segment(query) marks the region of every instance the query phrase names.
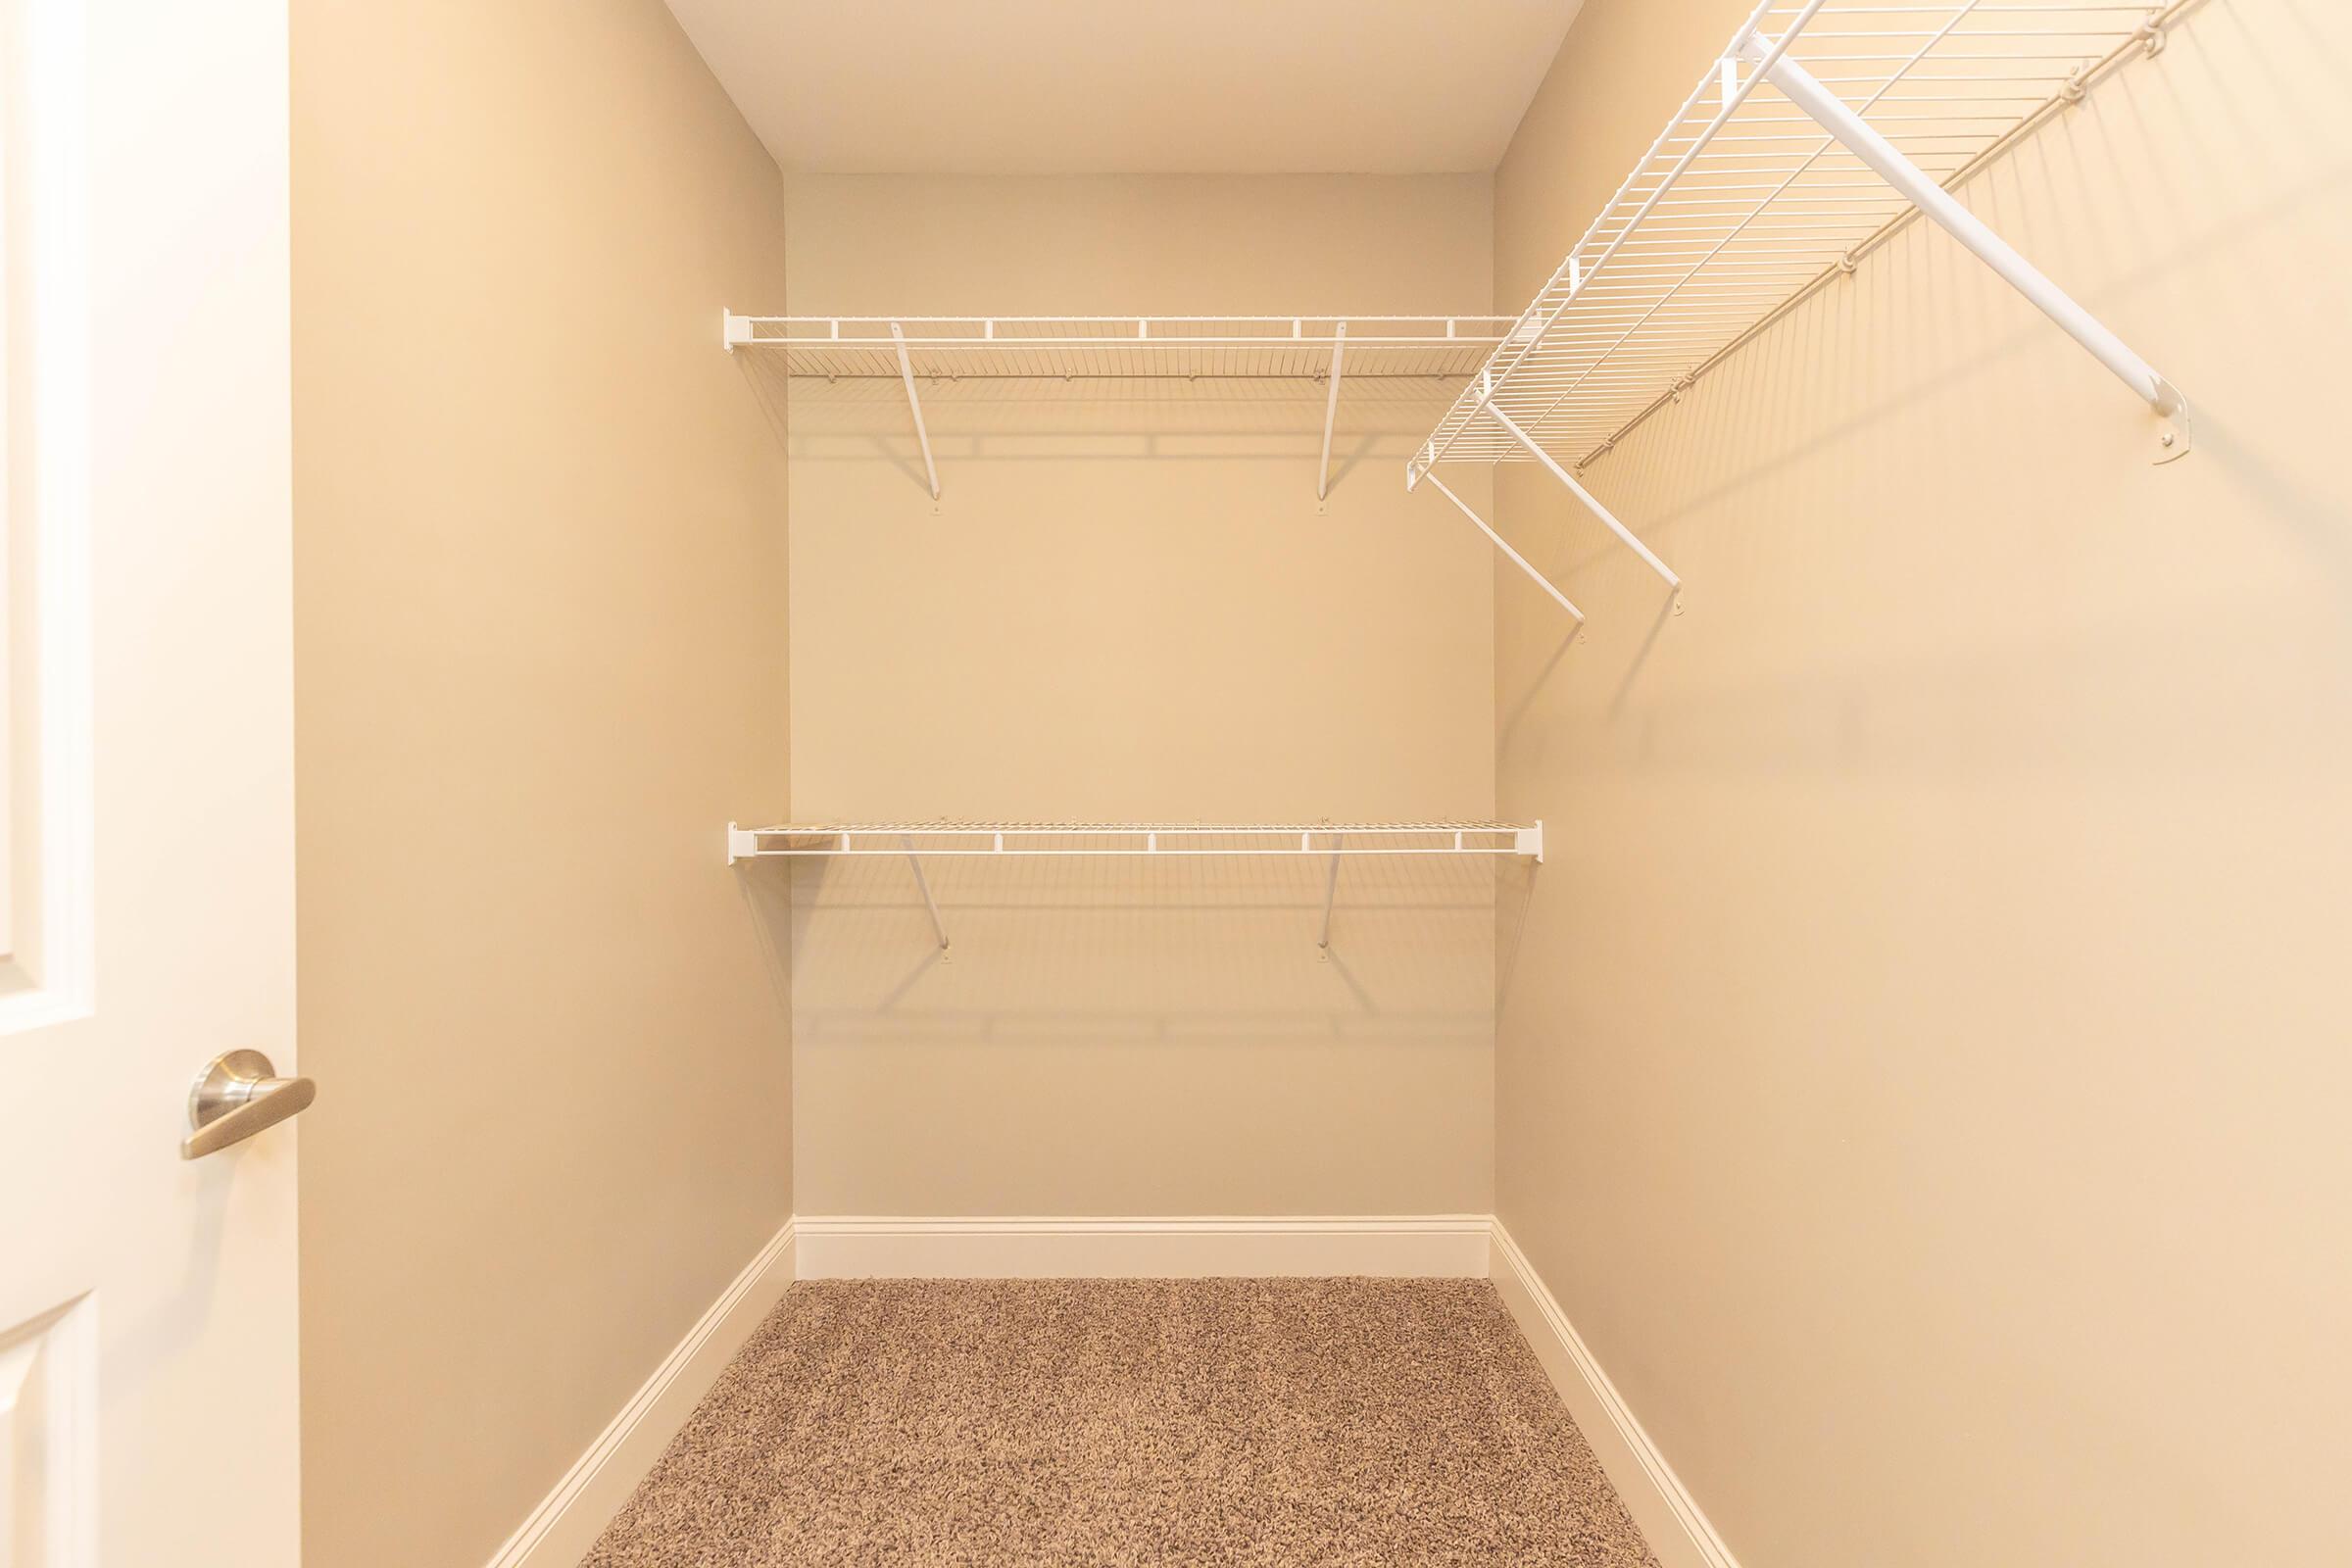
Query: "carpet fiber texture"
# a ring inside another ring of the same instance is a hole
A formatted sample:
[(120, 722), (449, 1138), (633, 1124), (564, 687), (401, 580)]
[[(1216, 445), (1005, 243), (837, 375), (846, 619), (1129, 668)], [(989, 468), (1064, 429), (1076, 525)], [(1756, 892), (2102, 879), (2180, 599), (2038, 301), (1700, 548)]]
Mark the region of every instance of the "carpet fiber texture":
[(1544, 1564), (1576, 1568), (1656, 1568), (1637, 1530), (1490, 1284), (1463, 1280), (853, 1281), (794, 1283), (585, 1560), (583, 1568), (770, 1568), (801, 1564), (1249, 1565)]

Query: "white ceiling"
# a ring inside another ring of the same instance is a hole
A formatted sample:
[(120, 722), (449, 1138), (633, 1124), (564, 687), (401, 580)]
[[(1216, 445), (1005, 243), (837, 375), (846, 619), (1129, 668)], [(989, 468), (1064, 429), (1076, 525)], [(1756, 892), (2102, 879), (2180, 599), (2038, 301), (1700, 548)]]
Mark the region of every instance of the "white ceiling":
[(668, 0), (674, 14), (766, 147), (786, 171), (833, 172), (1429, 172), (1489, 171), (1497, 163), (1582, 0)]

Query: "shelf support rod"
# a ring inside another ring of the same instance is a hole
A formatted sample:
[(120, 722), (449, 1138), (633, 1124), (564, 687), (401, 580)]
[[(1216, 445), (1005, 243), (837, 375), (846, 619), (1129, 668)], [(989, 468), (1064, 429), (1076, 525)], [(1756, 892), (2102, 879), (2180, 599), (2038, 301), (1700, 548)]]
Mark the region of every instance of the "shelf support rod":
[(1327, 405), (1317, 490), (1319, 502), (1327, 497), (1330, 478), (1330, 461), (1342, 379), (1348, 323), (1344, 319), (1336, 322), (1327, 395)]
[(1782, 93), (1929, 218), (2001, 276), (2176, 428), (2165, 435), (2166, 459), (2186, 451), (2187, 406), (2184, 397), (2158, 371), (1890, 143), (1849, 106), (1784, 50), (1774, 51), (1760, 34), (1745, 41), (1741, 51)]
[(903, 835), (902, 839), (917, 887), (921, 894), (935, 930), (939, 949), (944, 952), (950, 948), (950, 941), (944, 925), (944, 920), (929, 884), (920, 860), (914, 852), (911, 836)]
[(909, 405), (913, 425), (925, 466), (929, 491), (934, 502), (940, 498), (941, 488), (901, 323), (894, 320), (890, 325), (901, 374)]
[(1493, 418), (1605, 524), (1654, 571), (1672, 587), (1680, 589), (1682, 580), (1595, 497), (1512, 419), (1490, 401), (1484, 411)]
[(1423, 472), (1419, 479), (1430, 484), (1477, 526), (1496, 548), (1557, 603), (1581, 625), (1586, 617), (1579, 608), (1571, 601), (1471, 508), (1431, 472)]
[(1344, 835), (1335, 834), (1327, 877), (1326, 900), (1318, 945), (1318, 956), (1327, 959), (1330, 952), (1331, 930), (1337, 881), (1340, 871), (1342, 846), (1344, 842)]

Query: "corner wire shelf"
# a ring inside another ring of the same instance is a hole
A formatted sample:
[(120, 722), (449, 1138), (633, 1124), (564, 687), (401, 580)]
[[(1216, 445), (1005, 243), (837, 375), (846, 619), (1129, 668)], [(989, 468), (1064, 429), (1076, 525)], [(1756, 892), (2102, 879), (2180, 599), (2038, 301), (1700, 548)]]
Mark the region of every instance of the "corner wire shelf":
[(1439, 463), (1531, 461), (1542, 465), (1676, 591), (1681, 579), (1578, 481), (1577, 473), (1779, 316), (1842, 274), (1915, 217), (1932, 219), (2063, 328), (2161, 416), (2155, 462), (2171, 462), (2189, 448), (2186, 401), (2171, 383), (1951, 196), (1950, 188), (2133, 54), (2159, 52), (2168, 23), (2195, 0), (2163, 5), (2037, 0), (1767, 0), (1745, 22), (1614, 196), (1405, 466), (1408, 490), (1427, 479), (1581, 624), (1584, 613), (1431, 471)]
[(749, 859), (903, 857), (908, 861), (943, 952), (950, 947), (945, 921), (921, 863), (924, 858), (1116, 857), (1157, 858), (1223, 857), (1328, 858), (1326, 888), (1318, 950), (1329, 956), (1333, 906), (1342, 858), (1373, 856), (1543, 858), (1544, 831), (1541, 819), (1526, 825), (1492, 822), (1263, 824), (1050, 823), (949, 822), (788, 825), (749, 828), (727, 824), (727, 864)]
[(933, 500), (942, 494), (918, 388), (919, 381), (977, 379), (1256, 379), (1311, 381), (1326, 386), (1317, 497), (1329, 494), (1333, 433), (1345, 378), (1464, 379), (1474, 372), (1500, 342), (1509, 318), (1477, 316), (1231, 317), (753, 317), (727, 311), (722, 318), (722, 341), (730, 353), (741, 347), (780, 353), (792, 377), (894, 379), (903, 383)]

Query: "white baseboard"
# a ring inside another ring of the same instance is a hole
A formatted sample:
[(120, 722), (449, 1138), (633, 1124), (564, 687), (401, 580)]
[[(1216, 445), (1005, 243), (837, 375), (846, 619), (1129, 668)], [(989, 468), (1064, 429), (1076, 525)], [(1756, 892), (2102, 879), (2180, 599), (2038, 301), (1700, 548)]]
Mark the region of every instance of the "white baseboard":
[(1737, 1560), (1635, 1416), (1498, 1218), (1492, 1226), (1492, 1281), (1664, 1568), (1739, 1568)]
[(799, 1278), (1141, 1278), (1329, 1276), (1483, 1277), (1489, 1272), (1491, 1218), (1481, 1215), (1318, 1217), (1057, 1218), (1016, 1217), (939, 1218), (802, 1216), (798, 1219)]
[(694, 1408), (795, 1277), (796, 1226), (789, 1220), (730, 1284), (585, 1452), (490, 1561), (486, 1568), (574, 1568), (670, 1442)]

